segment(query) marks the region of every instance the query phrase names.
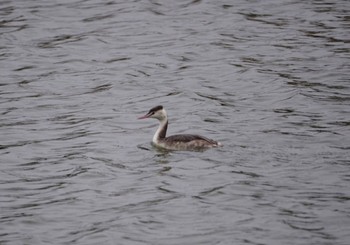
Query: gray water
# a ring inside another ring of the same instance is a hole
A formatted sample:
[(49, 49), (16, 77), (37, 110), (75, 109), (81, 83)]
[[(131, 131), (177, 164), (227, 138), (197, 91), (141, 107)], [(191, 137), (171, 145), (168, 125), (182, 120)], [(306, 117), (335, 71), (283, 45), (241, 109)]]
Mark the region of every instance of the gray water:
[[(349, 1), (326, 1), (268, 0), (264, 1), (144, 0), (135, 1), (71, 0), (50, 1), (38, 0), (0, 1), (0, 234), (0, 244), (156, 244), (260, 244), (273, 245), (350, 244), (350, 71), (349, 66), (350, 34)], [(196, 133), (221, 141), (223, 147), (202, 152), (165, 152), (153, 148), (150, 143), (157, 126), (154, 120), (136, 120), (159, 103), (167, 109), (170, 120), (169, 133)]]

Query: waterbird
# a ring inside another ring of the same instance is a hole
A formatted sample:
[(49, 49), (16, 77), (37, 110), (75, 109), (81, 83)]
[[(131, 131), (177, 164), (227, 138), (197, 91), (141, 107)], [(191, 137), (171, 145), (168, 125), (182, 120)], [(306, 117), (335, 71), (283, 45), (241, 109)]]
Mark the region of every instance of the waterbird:
[(149, 112), (143, 116), (142, 116), (137, 119), (156, 118), (159, 122), (159, 126), (153, 137), (152, 141), (155, 146), (169, 150), (186, 150), (193, 151), (204, 150), (210, 148), (217, 147), (222, 145), (221, 143), (216, 141), (199, 135), (189, 134), (179, 134), (166, 137), (166, 134), (168, 126), (168, 119), (166, 110), (164, 109), (162, 105), (158, 105), (149, 110)]

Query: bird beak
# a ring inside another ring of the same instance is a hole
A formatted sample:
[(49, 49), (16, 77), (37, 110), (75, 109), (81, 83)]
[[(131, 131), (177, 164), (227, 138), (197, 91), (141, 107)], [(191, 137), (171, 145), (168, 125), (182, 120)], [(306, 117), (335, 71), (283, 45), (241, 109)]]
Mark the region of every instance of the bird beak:
[(138, 118), (139, 119), (145, 119), (150, 117), (151, 115), (151, 113), (149, 113), (145, 115)]

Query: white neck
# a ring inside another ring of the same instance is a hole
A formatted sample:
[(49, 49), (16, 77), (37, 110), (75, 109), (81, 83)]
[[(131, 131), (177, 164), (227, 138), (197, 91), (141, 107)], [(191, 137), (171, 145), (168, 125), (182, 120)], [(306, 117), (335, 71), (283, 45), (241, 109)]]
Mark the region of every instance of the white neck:
[(153, 143), (158, 144), (160, 140), (166, 137), (166, 134), (168, 123), (167, 117), (166, 116), (160, 120), (159, 121), (159, 126), (153, 137)]

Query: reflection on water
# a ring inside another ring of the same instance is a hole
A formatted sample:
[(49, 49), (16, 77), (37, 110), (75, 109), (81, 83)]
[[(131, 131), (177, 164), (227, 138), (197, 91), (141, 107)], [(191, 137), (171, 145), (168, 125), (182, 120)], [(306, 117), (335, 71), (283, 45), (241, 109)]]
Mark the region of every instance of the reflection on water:
[[(117, 241), (122, 244), (346, 244), (349, 238), (349, 139), (349, 42), (348, 38), (349, 8), (347, 1), (265, 1), (259, 2), (233, 1), (65, 1), (55, 2), (24, 0), (0, 2), (0, 72), (0, 162), (0, 244), (113, 244)], [(203, 152), (161, 152), (150, 145), (157, 122), (141, 123), (135, 119), (147, 109), (159, 104), (166, 105), (170, 119), (169, 133), (196, 133), (220, 140), (224, 147)]]

